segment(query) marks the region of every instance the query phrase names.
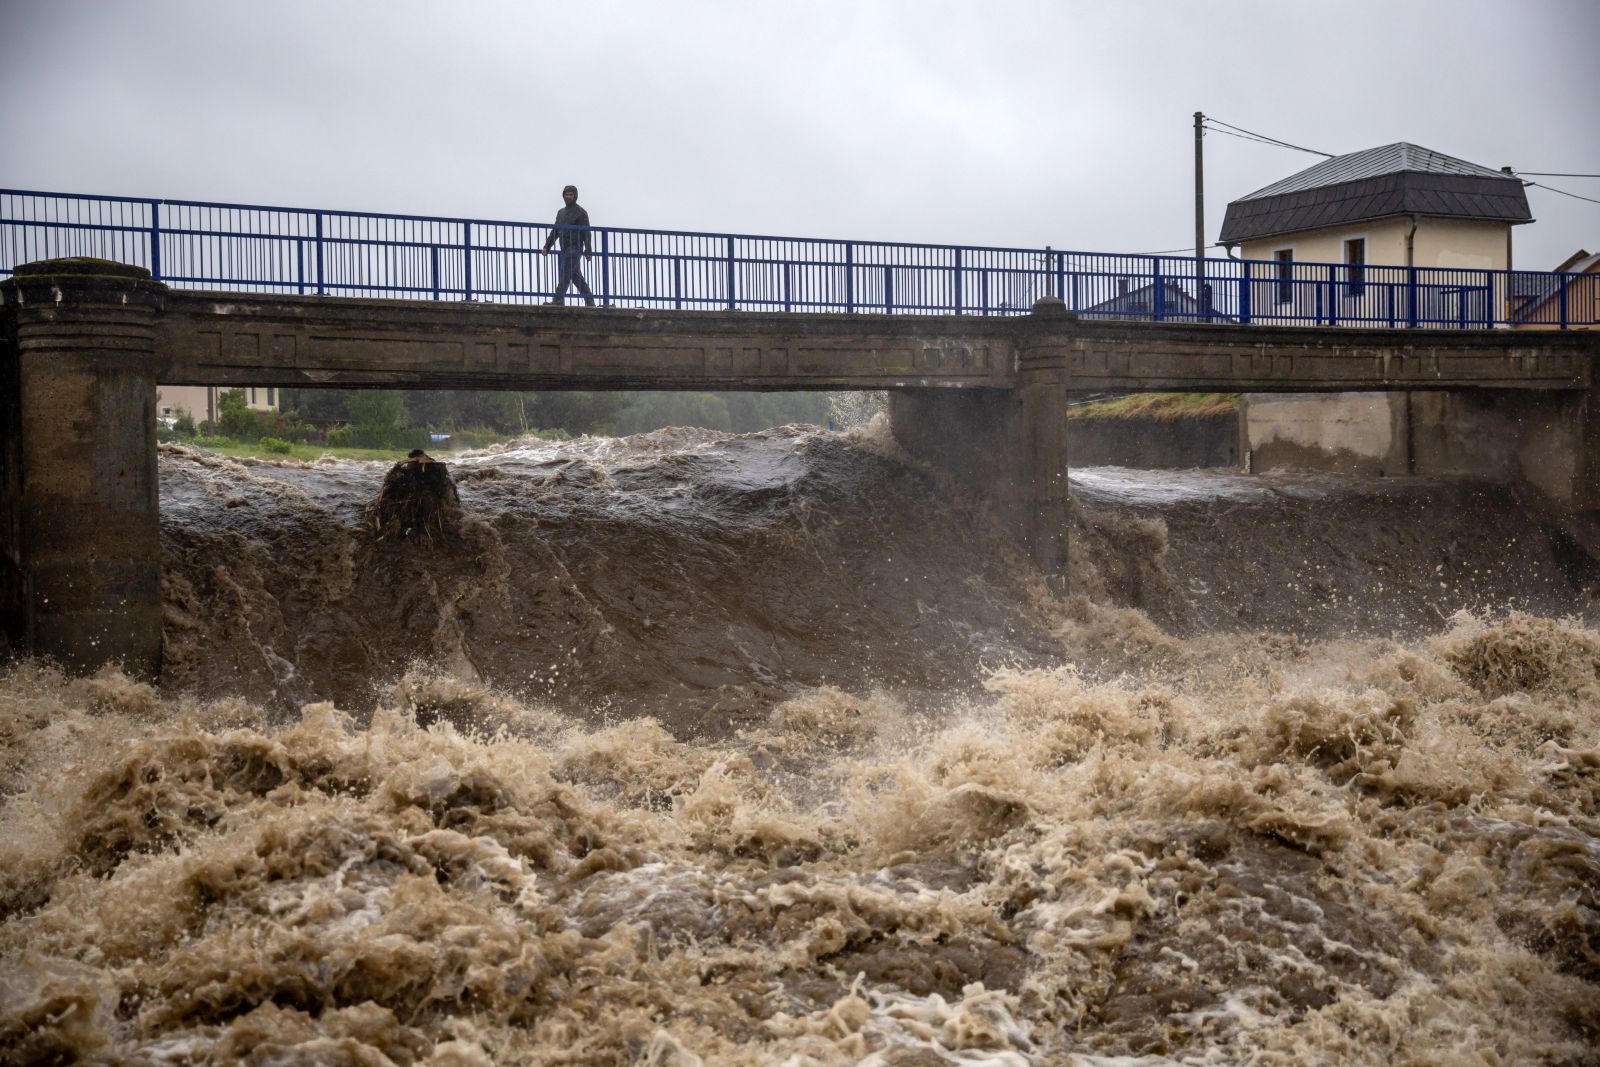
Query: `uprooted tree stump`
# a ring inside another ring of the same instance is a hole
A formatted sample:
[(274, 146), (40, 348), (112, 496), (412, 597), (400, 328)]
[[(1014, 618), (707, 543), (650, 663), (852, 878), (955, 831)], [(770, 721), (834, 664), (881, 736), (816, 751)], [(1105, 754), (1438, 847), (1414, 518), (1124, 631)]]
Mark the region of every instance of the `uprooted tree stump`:
[(386, 476), (379, 494), (363, 511), (363, 530), (370, 547), (389, 541), (416, 541), (429, 545), (453, 535), (458, 531), (462, 516), (457, 488), (444, 463), (434, 459), (420, 449), (414, 449), (403, 462), (394, 465)]

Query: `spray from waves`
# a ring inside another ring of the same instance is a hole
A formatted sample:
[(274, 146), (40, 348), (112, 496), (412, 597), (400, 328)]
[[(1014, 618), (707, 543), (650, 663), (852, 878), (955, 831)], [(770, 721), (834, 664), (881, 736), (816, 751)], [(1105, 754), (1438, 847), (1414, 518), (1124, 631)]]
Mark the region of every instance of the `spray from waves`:
[(1497, 624), (1464, 616), (1425, 643), (1374, 642), (1344, 660), (1338, 685), (1283, 660), (1273, 678), (1231, 684), (1233, 700), (1209, 701), (1167, 686), (1088, 681), (1069, 668), (997, 670), (965, 712), (933, 724), (885, 696), (821, 689), (780, 704), (744, 736), (684, 742), (648, 717), (595, 728), (482, 687), (407, 678), (364, 726), (325, 703), (272, 730), (243, 702), (176, 703), (113, 673), (79, 682), (27, 665), (2, 679), (9, 760), (0, 882), (0, 1059), (20, 1063), (102, 1056), (142, 1062), (552, 1063), (1587, 1063), (1600, 1045), (1600, 836), (1600, 635), (1579, 625), (1518, 615)]

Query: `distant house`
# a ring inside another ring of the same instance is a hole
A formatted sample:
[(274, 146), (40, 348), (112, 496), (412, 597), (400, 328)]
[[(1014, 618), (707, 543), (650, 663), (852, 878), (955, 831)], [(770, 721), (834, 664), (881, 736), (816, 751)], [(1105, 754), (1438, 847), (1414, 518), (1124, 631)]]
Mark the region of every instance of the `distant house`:
[[(1295, 264), (1342, 264), (1352, 269), (1340, 274), (1333, 307), (1321, 309), (1339, 321), (1387, 321), (1402, 278), (1364, 267), (1403, 266), (1465, 270), (1509, 270), (1512, 265), (1512, 227), (1532, 221), (1522, 181), (1514, 176), (1404, 141), (1328, 159), (1229, 203), (1219, 239), (1246, 260), (1270, 261), (1275, 267), (1251, 288), (1254, 311), (1268, 317), (1275, 309), (1301, 316), (1318, 310), (1312, 304), (1327, 300), (1326, 273)], [(1489, 322), (1501, 318), (1506, 297), (1501, 280), (1488, 276), (1435, 279), (1424, 289), (1419, 318)], [(1399, 318), (1408, 313), (1401, 300)]]
[[(1118, 280), (1118, 295), (1082, 309), (1079, 314), (1110, 319), (1147, 320), (1155, 318), (1157, 289), (1153, 282), (1132, 289), (1129, 279), (1122, 278)], [(1161, 292), (1161, 308), (1164, 320), (1194, 321), (1205, 317), (1200, 302), (1178, 284), (1170, 280), (1163, 282)], [(1207, 321), (1225, 322), (1234, 320), (1213, 311)]]
[(1554, 269), (1555, 273), (1573, 276), (1563, 279), (1546, 274), (1517, 274), (1512, 276), (1511, 315), (1515, 329), (1546, 329), (1562, 325), (1565, 306), (1565, 320), (1572, 328), (1597, 329), (1600, 322), (1600, 253), (1593, 254), (1581, 249)]
[[(182, 414), (187, 414), (197, 422), (216, 422), (219, 415), (218, 398), (226, 389), (215, 386), (159, 386), (157, 392), (157, 419), (168, 425)], [(248, 407), (254, 410), (272, 412), (278, 411), (280, 392), (276, 387), (241, 387)]]

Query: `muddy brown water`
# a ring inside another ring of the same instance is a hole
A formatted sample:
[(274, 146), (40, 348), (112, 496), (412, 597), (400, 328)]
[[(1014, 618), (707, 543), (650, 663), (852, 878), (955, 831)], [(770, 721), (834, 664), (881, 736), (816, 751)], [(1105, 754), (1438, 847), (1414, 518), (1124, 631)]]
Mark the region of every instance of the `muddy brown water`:
[(897, 453), (880, 426), (843, 435), (798, 427), (739, 437), (696, 431), (518, 446), (450, 459), (467, 519), (456, 536), (436, 544), (364, 544), (357, 527), (387, 468), (377, 463), (241, 464), (177, 446), (161, 451), (167, 671), (158, 689), (111, 672), (75, 681), (28, 661), (0, 674), (0, 1063), (1160, 1065), (1173, 1064), (1590, 1064), (1600, 1059), (1600, 660), (1590, 530), (1546, 520), (1507, 489), (1482, 484), (1089, 469), (1074, 472), (1072, 595), (1052, 594), (984, 508)]

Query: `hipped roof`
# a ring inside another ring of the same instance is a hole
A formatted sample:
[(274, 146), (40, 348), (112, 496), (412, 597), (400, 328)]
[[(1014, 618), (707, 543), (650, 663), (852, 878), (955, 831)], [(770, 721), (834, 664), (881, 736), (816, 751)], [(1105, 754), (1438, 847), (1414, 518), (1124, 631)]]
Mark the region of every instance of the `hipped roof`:
[(1405, 142), (1401, 142), (1329, 159), (1229, 203), (1219, 239), (1226, 245), (1244, 240), (1412, 214), (1524, 224), (1532, 220), (1522, 182), (1517, 177)]

